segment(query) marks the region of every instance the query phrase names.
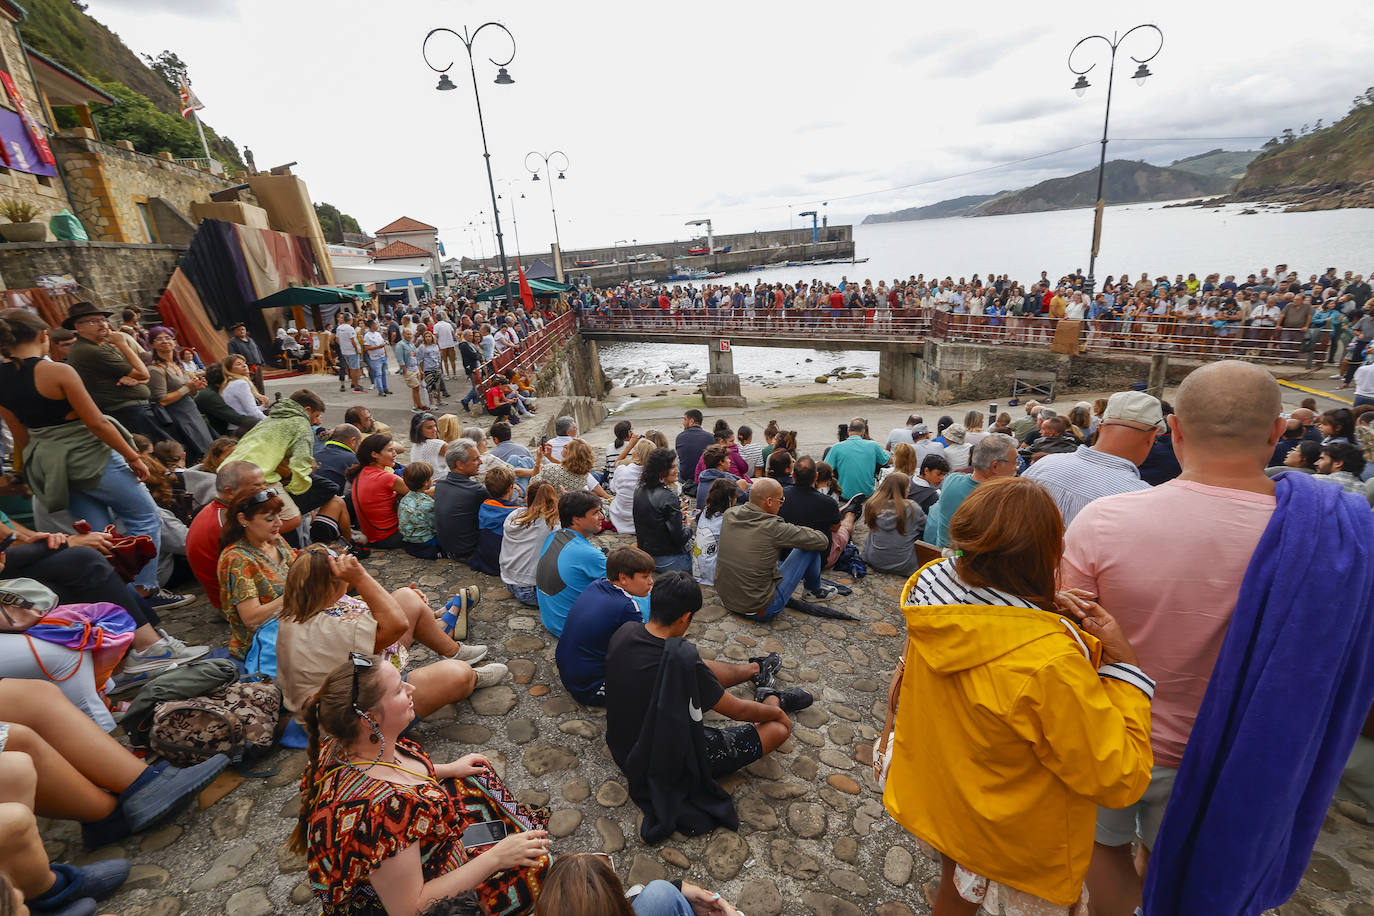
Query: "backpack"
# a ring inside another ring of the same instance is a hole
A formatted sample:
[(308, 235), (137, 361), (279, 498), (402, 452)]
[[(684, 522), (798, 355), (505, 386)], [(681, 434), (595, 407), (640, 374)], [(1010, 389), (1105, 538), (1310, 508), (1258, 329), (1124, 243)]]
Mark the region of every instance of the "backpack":
[(143, 686), (129, 706), (120, 723), (131, 743), (137, 748), (147, 748), (154, 715), (158, 707), (169, 702), (195, 698), (215, 691), (238, 681), (243, 671), (234, 660), (226, 658), (201, 658), (176, 667)]
[(263, 682), (244, 682), (227, 685), (204, 696), (160, 704), (154, 714), (149, 737), (149, 748), (176, 766), (190, 766), (220, 753), (227, 755), (233, 764), (265, 755), (275, 744), (280, 731), (282, 692), (275, 684)]

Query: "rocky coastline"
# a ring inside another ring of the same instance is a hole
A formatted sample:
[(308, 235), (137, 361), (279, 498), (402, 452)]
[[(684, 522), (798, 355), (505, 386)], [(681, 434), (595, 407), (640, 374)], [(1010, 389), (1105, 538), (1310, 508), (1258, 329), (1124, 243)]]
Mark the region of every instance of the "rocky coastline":
[[(1252, 204), (1283, 205), (1283, 212), (1300, 212), (1349, 208), (1374, 208), (1374, 181), (1360, 182), (1335, 182), (1242, 188), (1226, 195), (1198, 199), (1166, 205), (1170, 207), (1216, 207), (1225, 204)], [(1251, 209), (1243, 212), (1252, 213), (1259, 211)]]

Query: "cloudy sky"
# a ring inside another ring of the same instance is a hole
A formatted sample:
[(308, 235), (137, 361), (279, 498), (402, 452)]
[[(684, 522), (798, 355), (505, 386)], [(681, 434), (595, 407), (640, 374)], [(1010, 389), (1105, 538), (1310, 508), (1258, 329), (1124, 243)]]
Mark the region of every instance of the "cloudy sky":
[[(89, 0), (89, 11), (138, 52), (175, 51), (186, 61), (207, 122), (253, 152), (260, 169), (293, 160), (315, 199), (332, 202), (371, 231), (403, 214), (437, 225), (451, 253), (474, 250), (468, 223), (492, 218), (466, 54), (459, 42), (441, 34), (430, 43), (430, 57), (439, 67), (458, 55), (452, 75), (460, 91), (441, 93), (420, 52), (426, 31), (443, 25), (459, 31), (497, 17), (515, 34), (514, 86), (494, 86), (495, 65), (512, 50), (503, 32), (488, 27), (474, 45), (493, 171), (512, 183), (522, 250), (546, 250), (554, 235), (546, 183), (530, 183), (524, 154), (562, 149), (571, 164), (554, 188), (564, 248), (691, 237), (685, 220), (710, 216), (718, 233), (787, 227), (790, 215), (826, 202), (832, 223), (961, 195), (1018, 187), (1095, 166), (1105, 97), (1107, 45), (1096, 41), (1081, 48), (1074, 64), (1098, 63), (1087, 96), (1076, 98), (1065, 58), (1079, 37), (1129, 28), (1147, 14), (1166, 34), (1145, 86), (1131, 83), (1132, 60), (1155, 51), (1154, 33), (1140, 29), (1121, 47), (1108, 156), (1159, 163), (1215, 148), (1252, 149), (1284, 128), (1339, 119), (1373, 78), (1348, 36), (1374, 35), (1374, 4), (1352, 0), (1322, 0), (1324, 28), (1288, 28), (1279, 18), (1191, 0), (1158, 0), (1135, 12), (1100, 2), (906, 4), (863, 2), (662, 3), (417, 0)], [(515, 250), (509, 210), (502, 206), (507, 249)]]

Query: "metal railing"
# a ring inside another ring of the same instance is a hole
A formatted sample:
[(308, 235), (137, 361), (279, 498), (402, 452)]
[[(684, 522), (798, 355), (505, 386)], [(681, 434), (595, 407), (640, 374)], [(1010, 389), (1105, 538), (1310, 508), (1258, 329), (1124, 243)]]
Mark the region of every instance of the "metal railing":
[(208, 171), (217, 176), (223, 176), (225, 173), (223, 165), (218, 159), (201, 157), (199, 158), (174, 158), (172, 161), (177, 164), (189, 167)]
[(955, 343), (1018, 346), (1070, 351), (1125, 354), (1163, 352), (1184, 359), (1242, 358), (1270, 362), (1297, 362), (1323, 358), (1329, 348), (1329, 332), (1321, 330), (1305, 344), (1303, 330), (1256, 327), (1235, 322), (1223, 323), (1188, 321), (1172, 316), (1090, 319), (1074, 322), (1048, 317), (986, 316), (955, 314), (933, 309), (851, 310), (801, 309), (739, 311), (734, 309), (664, 311), (657, 308), (627, 307), (580, 312), (579, 327), (590, 332), (641, 333), (657, 335), (798, 338), (823, 336), (826, 341), (883, 342), (910, 345), (926, 338)]
[(541, 328), (532, 332), (517, 344), (495, 353), (491, 359), (481, 364), (473, 375), (479, 393), (484, 393), (496, 376), (514, 367), (531, 379), (578, 331), (575, 315), (569, 310)]

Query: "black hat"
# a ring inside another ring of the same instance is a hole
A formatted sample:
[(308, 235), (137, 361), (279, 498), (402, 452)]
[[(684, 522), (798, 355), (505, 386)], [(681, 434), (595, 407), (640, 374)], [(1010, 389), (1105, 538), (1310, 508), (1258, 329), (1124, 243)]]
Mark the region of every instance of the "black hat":
[(240, 321), (231, 324), (228, 329), (231, 332), (241, 327), (246, 327), (245, 323)]
[(99, 309), (90, 302), (78, 302), (71, 306), (68, 316), (62, 322), (62, 326), (69, 330), (74, 330), (74, 326), (77, 321), (92, 316), (97, 315), (108, 318), (112, 316), (112, 312)]

